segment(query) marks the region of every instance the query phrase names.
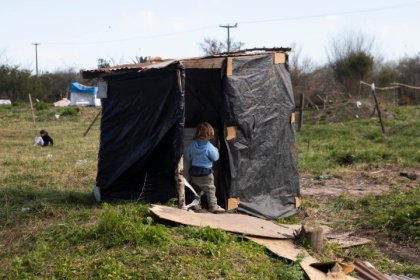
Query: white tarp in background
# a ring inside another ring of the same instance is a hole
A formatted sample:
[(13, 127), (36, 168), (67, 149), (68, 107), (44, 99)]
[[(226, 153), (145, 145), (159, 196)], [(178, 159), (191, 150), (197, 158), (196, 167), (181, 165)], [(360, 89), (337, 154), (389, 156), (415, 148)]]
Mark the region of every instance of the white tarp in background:
[(11, 101), (12, 100), (6, 99), (0, 99), (0, 105), (11, 105), (12, 104)]
[(81, 93), (71, 92), (71, 97), (70, 106), (101, 106), (101, 102), (99, 98), (96, 97), (96, 92), (95, 94), (91, 94)]
[(63, 99), (56, 102), (54, 104), (55, 107), (66, 107), (70, 105), (70, 100), (66, 99), (68, 98), (63, 98)]
[(71, 98), (70, 99), (70, 106), (101, 106), (101, 102), (99, 98), (97, 97), (98, 93), (98, 87), (92, 86), (86, 86), (76, 82), (72, 83), (70, 83), (69, 88)]

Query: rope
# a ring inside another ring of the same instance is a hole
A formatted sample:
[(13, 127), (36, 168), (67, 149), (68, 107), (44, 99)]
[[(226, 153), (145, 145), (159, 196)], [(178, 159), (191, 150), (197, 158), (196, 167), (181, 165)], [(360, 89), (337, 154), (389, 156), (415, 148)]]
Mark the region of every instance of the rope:
[[(396, 83), (391, 83), (391, 86), (385, 87), (379, 87), (375, 86), (375, 89), (378, 90), (387, 90), (396, 89), (402, 87), (404, 87), (412, 89), (420, 89), (420, 87), (413, 86), (394, 82)], [(360, 85), (365, 85), (371, 87), (371, 84), (367, 83), (363, 81), (360, 81)]]
[(412, 86), (400, 83), (392, 83), (392, 85), (400, 86), (412, 89), (420, 89), (420, 87)]
[[(387, 90), (399, 88), (399, 86), (397, 85), (395, 86), (383, 87), (379, 87), (375, 86), (375, 90)], [(367, 83), (363, 81), (360, 81), (361, 86), (362, 85), (365, 85), (371, 87), (371, 84)]]

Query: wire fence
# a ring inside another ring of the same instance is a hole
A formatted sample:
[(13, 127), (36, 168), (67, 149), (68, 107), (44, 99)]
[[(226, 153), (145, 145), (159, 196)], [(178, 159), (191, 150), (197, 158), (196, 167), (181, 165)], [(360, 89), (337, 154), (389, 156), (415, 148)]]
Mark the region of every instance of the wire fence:
[(337, 122), (349, 120), (366, 118), (378, 116), (378, 107), (384, 118), (391, 117), (393, 112), (383, 109), (396, 106), (411, 105), (419, 106), (420, 95), (420, 87), (396, 82), (384, 87), (378, 87), (371, 83), (360, 81), (358, 93), (353, 95), (336, 93), (332, 94), (313, 94), (310, 96), (306, 96), (302, 93), (296, 97), (296, 105), (298, 128), (299, 131), (303, 123), (303, 110), (308, 110), (313, 111), (305, 117), (305, 122), (317, 123), (321, 121), (332, 122)]

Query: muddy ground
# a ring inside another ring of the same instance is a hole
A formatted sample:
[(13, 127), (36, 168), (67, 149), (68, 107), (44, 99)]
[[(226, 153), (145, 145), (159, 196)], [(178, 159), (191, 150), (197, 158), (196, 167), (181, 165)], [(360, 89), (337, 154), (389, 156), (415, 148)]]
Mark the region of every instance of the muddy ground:
[[(406, 190), (420, 187), (420, 167), (416, 168), (408, 168), (389, 167), (389, 168), (361, 170), (351, 170), (339, 175), (332, 175), (326, 174), (316, 177), (301, 174), (301, 193), (303, 198), (315, 199), (318, 203), (327, 203), (329, 199), (345, 194), (351, 197), (361, 197), (370, 194), (376, 195), (388, 192), (396, 188)], [(368, 238), (374, 241), (377, 248), (383, 253), (392, 259), (401, 262), (406, 262), (420, 265), (420, 251), (416, 248), (411, 248), (395, 240), (391, 240), (385, 233), (372, 230), (364, 230), (356, 233), (359, 236)]]

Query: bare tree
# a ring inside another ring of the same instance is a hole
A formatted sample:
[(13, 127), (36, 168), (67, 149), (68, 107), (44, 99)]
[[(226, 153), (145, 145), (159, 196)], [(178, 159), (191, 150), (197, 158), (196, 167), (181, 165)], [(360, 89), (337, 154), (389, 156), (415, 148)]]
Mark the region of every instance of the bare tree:
[(342, 85), (345, 92), (351, 95), (357, 91), (358, 87), (359, 81), (365, 79), (370, 74), (373, 69), (374, 63), (373, 49), (374, 45), (374, 37), (368, 35), (359, 30), (353, 30), (341, 34), (340, 37), (333, 38), (330, 43), (327, 53), (329, 64), (333, 71), (338, 82)]
[(312, 72), (314, 71), (314, 67), (313, 63), (311, 59), (307, 57), (302, 57), (301, 52), (301, 48), (297, 47), (294, 42), (291, 47), (292, 51), (291, 51), (289, 60), (290, 74), (295, 96), (295, 100), (298, 101), (299, 97), (302, 93), (308, 95), (310, 87), (311, 81), (310, 77)]
[(135, 64), (137, 64), (144, 63), (149, 61), (149, 57), (145, 56), (144, 57), (142, 56), (136, 56), (133, 58), (131, 58), (131, 62)]
[[(204, 53), (206, 55), (213, 55), (225, 52), (227, 51), (227, 43), (219, 41), (219, 40), (212, 38), (204, 38), (203, 42), (199, 43), (199, 45), (201, 49)], [(245, 44), (244, 42), (236, 41), (234, 41), (231, 37), (230, 42), (230, 51), (232, 52), (239, 51)]]

